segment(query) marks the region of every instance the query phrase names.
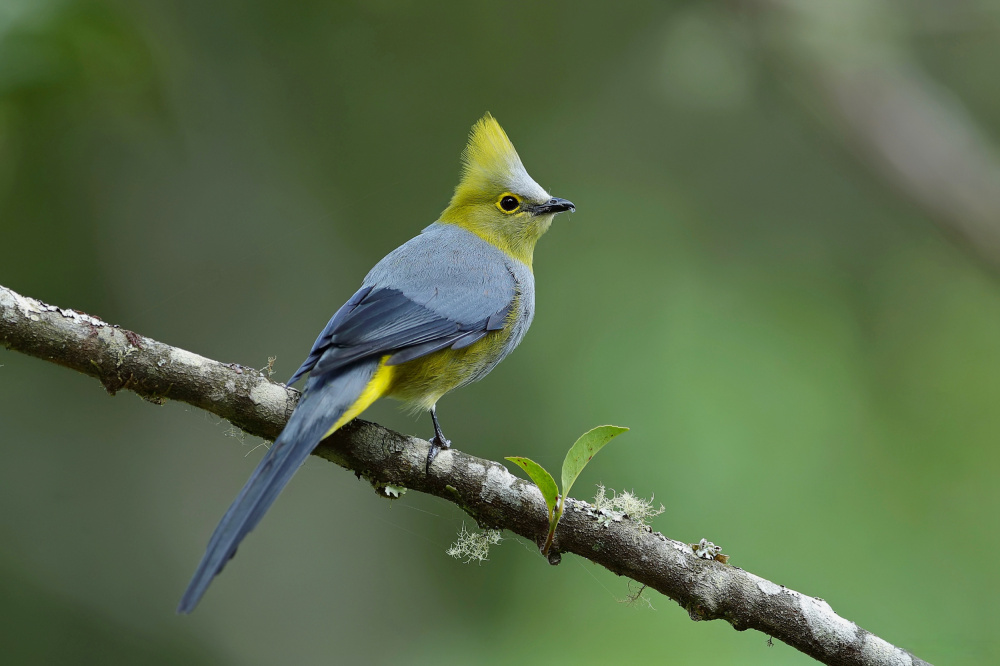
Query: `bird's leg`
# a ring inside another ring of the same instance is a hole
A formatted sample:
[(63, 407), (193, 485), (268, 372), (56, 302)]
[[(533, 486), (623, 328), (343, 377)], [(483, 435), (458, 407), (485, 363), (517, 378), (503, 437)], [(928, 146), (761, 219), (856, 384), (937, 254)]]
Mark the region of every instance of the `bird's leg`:
[(436, 403), (430, 411), (435, 432), (434, 437), (429, 440), (430, 448), (428, 453), (425, 472), (429, 474), (430, 466), (440, 450), (450, 448), (451, 443), (450, 440), (446, 439), (441, 428), (436, 415)]

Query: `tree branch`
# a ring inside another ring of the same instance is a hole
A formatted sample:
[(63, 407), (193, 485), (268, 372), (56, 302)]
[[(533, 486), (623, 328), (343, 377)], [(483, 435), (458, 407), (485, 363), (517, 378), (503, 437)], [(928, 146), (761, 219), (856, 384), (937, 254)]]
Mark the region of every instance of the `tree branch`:
[[(622, 515), (602, 520), (591, 504), (570, 499), (557, 531), (550, 562), (558, 564), (560, 552), (574, 553), (675, 599), (694, 620), (726, 619), (736, 630), (757, 629), (827, 664), (865, 666), (927, 664), (837, 615), (823, 599), (809, 597), (727, 564), (699, 558), (689, 545), (668, 538)], [(150, 339), (78, 311), (53, 307), (0, 286), (0, 342), (7, 348), (63, 365), (99, 379), (110, 395), (126, 388), (157, 404), (171, 398), (185, 402), (227, 419), (250, 434), (272, 439), (281, 431), (298, 399), (298, 391), (270, 381), (259, 371), (234, 364), (223, 364)], [(313, 453), (364, 476), (376, 487), (400, 486), (441, 497), (456, 504), (484, 527), (509, 530), (541, 545), (548, 532), (547, 508), (536, 486), (511, 475), (503, 465), (452, 450), (441, 451), (429, 473), (423, 471), (429, 443), (356, 419), (322, 443)]]

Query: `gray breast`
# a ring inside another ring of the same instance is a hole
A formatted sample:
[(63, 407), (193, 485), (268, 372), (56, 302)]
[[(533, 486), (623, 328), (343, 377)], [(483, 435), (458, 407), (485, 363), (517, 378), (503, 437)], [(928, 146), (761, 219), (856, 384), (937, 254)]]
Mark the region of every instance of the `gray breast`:
[(513, 329), (504, 349), (501, 359), (511, 352), (521, 341), (526, 333), (533, 319), (535, 304), (535, 290), (533, 273), (530, 268), (518, 260), (505, 256), (505, 262), (514, 280), (519, 298), (519, 315), (514, 323)]

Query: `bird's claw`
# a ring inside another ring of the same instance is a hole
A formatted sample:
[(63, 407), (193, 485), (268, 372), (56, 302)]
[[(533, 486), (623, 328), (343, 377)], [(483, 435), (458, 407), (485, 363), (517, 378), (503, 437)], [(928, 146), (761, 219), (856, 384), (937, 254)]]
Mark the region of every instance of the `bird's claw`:
[(428, 453), (426, 464), (425, 473), (429, 474), (430, 467), (433, 461), (439, 452), (444, 449), (449, 449), (451, 445), (451, 441), (439, 435), (436, 435), (429, 440), (430, 446)]

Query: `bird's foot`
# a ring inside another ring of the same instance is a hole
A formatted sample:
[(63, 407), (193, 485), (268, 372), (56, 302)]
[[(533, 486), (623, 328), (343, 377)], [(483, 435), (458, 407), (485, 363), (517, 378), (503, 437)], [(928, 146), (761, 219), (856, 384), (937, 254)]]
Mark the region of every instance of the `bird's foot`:
[(430, 466), (437, 455), (441, 450), (450, 448), (451, 444), (450, 440), (445, 438), (442, 433), (438, 432), (434, 437), (429, 440), (430, 446), (428, 453), (426, 464), (425, 473), (429, 474)]

